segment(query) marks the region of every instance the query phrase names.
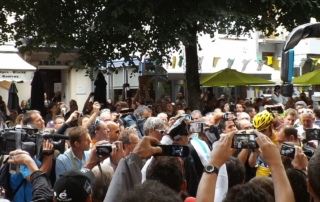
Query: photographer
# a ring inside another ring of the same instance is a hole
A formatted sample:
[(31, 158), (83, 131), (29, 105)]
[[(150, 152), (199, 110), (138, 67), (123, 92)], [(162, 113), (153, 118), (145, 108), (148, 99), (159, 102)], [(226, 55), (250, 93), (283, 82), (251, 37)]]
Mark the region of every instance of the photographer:
[[(57, 180), (53, 190), (50, 184), (47, 176), (42, 170), (38, 168), (32, 157), (26, 152), (21, 150), (17, 150), (10, 152), (9, 157), (10, 157), (8, 163), (12, 164), (23, 165), (27, 167), (30, 171), (30, 178), (32, 186), (32, 195), (30, 199), (26, 200), (20, 200), (18, 201), (50, 202), (57, 201), (61, 201), (65, 200), (61, 197), (68, 197), (68, 201), (73, 201), (82, 202), (91, 201), (90, 192), (95, 180), (93, 173), (90, 170), (95, 166), (105, 159), (105, 157), (97, 157), (96, 153), (96, 149), (94, 148), (88, 160), (83, 169), (79, 171), (75, 170), (71, 170), (61, 174), (61, 178)], [(96, 145), (100, 145), (107, 144), (106, 140), (96, 143)], [(59, 196), (62, 199), (58, 199)]]
[[(12, 190), (14, 190), (18, 189), (13, 199), (13, 202), (30, 201), (31, 201), (32, 197), (32, 185), (30, 184), (31, 180), (31, 175), (34, 170), (35, 169), (39, 170), (47, 175), (49, 175), (50, 174), (52, 165), (53, 145), (47, 140), (43, 140), (42, 145), (42, 150), (45, 151), (52, 151), (49, 155), (44, 155), (42, 162), (41, 162), (34, 157), (30, 157), (29, 161), (32, 161), (33, 166), (31, 170), (26, 165), (22, 165), (17, 162), (20, 166), (19, 167), (20, 173), (14, 174), (10, 174), (10, 185)], [(24, 153), (29, 155), (27, 151), (18, 150)], [(13, 160), (14, 161), (10, 163), (14, 163), (15, 163), (14, 158)], [(13, 155), (10, 153), (9, 157)]]

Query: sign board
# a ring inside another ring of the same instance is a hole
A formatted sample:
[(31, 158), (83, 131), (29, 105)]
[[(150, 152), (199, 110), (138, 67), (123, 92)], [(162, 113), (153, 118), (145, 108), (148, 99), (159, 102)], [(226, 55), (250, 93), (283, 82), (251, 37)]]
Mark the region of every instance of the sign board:
[(32, 81), (34, 73), (34, 71), (18, 70), (0, 70), (0, 81), (23, 81), (27, 82), (28, 81)]
[(86, 95), (87, 91), (86, 87), (76, 87), (76, 95)]

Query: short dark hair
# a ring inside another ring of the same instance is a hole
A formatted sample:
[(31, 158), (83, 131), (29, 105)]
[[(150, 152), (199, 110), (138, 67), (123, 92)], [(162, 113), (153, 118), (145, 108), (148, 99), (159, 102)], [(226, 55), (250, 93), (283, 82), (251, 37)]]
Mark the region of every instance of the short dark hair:
[(250, 113), (253, 111), (254, 107), (250, 106), (248, 106), (247, 108), (246, 106), (245, 112), (249, 114)]
[(275, 200), (264, 190), (261, 187), (257, 186), (253, 183), (247, 183), (242, 185), (237, 185), (228, 190), (227, 194), (223, 201), (224, 202), (231, 202), (229, 201), (236, 202), (244, 202), (242, 201), (251, 202), (257, 202), (255, 201), (264, 202), (271, 202)]
[(175, 157), (160, 157), (158, 158), (153, 158), (147, 169), (146, 175), (146, 179), (149, 180), (157, 180), (160, 182), (173, 190), (178, 193), (180, 192), (180, 187), (184, 179), (183, 178), (183, 164), (182, 160)]
[(295, 169), (291, 168), (287, 170), (286, 169), (286, 173), (295, 197), (295, 201), (298, 202), (303, 202), (310, 198), (310, 196), (307, 190), (307, 186), (306, 181), (307, 178), (305, 174), (300, 171), (299, 171)]
[(315, 194), (319, 199), (320, 197), (320, 174), (319, 170), (320, 164), (320, 148), (318, 147), (315, 153), (309, 161), (308, 166), (307, 173), (308, 171), (308, 180)]
[(274, 201), (275, 197), (274, 188), (273, 182), (271, 177), (261, 176), (257, 176), (259, 177), (255, 177), (250, 180), (250, 183), (252, 183), (266, 191), (272, 198), (273, 200), (271, 201)]
[(130, 134), (134, 134), (138, 135), (137, 131), (134, 129), (125, 129), (125, 130), (121, 132), (118, 138), (118, 141), (121, 141), (123, 144), (123, 148), (125, 144), (131, 144), (130, 139)]
[(286, 138), (290, 138), (291, 135), (293, 135), (295, 139), (295, 141), (298, 137), (298, 133), (297, 129), (296, 129), (292, 126), (287, 125), (289, 126), (284, 126), (284, 133)]
[(76, 141), (80, 142), (81, 141), (81, 137), (83, 134), (87, 134), (88, 132), (89, 131), (85, 128), (79, 127), (76, 127), (72, 128), (69, 132), (69, 139), (71, 146), (74, 146)]
[(102, 121), (100, 118), (101, 117), (96, 117), (88, 126), (88, 132), (91, 138), (93, 138), (95, 135), (95, 131), (100, 129), (100, 125)]
[(238, 158), (232, 156), (226, 161), (226, 165), (228, 176), (228, 188), (230, 189), (232, 187), (243, 183), (245, 179), (245, 168)]
[(23, 116), (22, 121), (23, 125), (25, 125), (32, 124), (33, 120), (32, 119), (32, 115), (35, 114), (39, 114), (40, 116), (40, 112), (36, 110), (29, 110), (31, 111), (27, 111)]
[(313, 108), (313, 111), (316, 117), (319, 118), (320, 118), (320, 109), (319, 108), (315, 108), (314, 110)]
[(133, 190), (128, 192), (121, 201), (124, 202), (138, 202), (136, 201), (143, 202), (151, 202), (149, 201), (156, 202), (182, 202), (182, 200), (180, 199), (178, 194), (166, 186), (159, 182), (154, 180), (146, 180), (142, 185), (136, 186)]

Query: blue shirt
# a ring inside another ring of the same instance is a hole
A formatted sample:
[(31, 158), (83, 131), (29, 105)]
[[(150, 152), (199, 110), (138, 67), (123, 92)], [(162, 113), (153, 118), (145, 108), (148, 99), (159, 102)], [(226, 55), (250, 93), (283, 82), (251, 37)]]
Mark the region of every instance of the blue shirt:
[[(22, 184), (22, 185), (19, 189), (19, 190), (15, 195), (13, 202), (24, 202), (31, 201), (32, 199), (32, 186), (30, 182), (27, 181)], [(28, 169), (25, 165), (20, 165), (20, 174), (10, 174), (10, 185), (13, 191), (16, 189), (23, 179), (24, 179), (30, 175), (30, 171)], [(40, 167), (41, 163), (40, 161), (35, 158), (33, 158), (38, 167)]]
[[(82, 159), (80, 160), (76, 157), (71, 149), (68, 149), (68, 150), (63, 153), (65, 154), (60, 154), (56, 160), (56, 179), (60, 178), (59, 177), (59, 175), (68, 170), (74, 169), (78, 169), (80, 170), (85, 164), (89, 158), (90, 152), (91, 151), (84, 151), (83, 156), (82, 154)], [(76, 167), (74, 167), (72, 160), (72, 158), (73, 157)], [(72, 157), (71, 158), (70, 153), (72, 154)]]

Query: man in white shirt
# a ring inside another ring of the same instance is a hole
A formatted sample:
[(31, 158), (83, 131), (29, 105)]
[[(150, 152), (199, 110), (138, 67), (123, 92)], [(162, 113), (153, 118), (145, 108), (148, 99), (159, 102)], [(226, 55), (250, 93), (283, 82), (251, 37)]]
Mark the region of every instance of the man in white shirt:
[(286, 104), (287, 102), (287, 98), (281, 95), (280, 92), (281, 94), (281, 89), (280, 85), (276, 85), (274, 89), (274, 93), (271, 97), (273, 104)]
[(301, 125), (296, 128), (298, 132), (298, 136), (301, 140), (301, 138), (305, 138), (305, 131), (306, 129), (319, 128), (319, 126), (314, 124), (315, 118), (312, 110), (308, 109), (303, 109), (301, 114), (300, 117), (302, 125)]

